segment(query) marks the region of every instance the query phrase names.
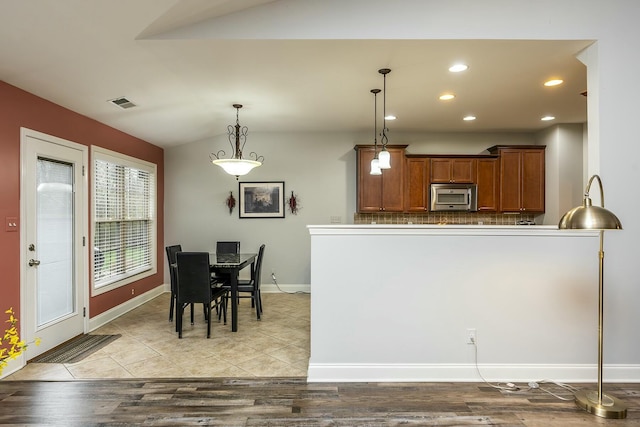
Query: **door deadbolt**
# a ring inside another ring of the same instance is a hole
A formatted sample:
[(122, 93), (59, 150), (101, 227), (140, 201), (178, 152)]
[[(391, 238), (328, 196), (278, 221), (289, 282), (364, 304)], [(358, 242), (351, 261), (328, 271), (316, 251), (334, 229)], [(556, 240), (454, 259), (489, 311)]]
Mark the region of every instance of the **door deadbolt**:
[(28, 247), (28, 250), (33, 252), (34, 250), (35, 252), (35, 246), (34, 244), (30, 244)]
[(28, 263), (29, 266), (36, 266), (40, 265), (40, 261), (38, 260), (30, 259)]

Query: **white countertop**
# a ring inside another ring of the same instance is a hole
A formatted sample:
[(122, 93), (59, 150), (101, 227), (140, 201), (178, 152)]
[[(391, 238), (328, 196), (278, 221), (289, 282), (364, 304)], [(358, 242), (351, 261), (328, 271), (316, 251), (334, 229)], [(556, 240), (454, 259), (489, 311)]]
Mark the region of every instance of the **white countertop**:
[(442, 225), (434, 224), (322, 224), (320, 225), (306, 225), (311, 235), (334, 234), (342, 234), (346, 235), (353, 234), (386, 235), (423, 235), (427, 234), (438, 235), (534, 235), (539, 236), (544, 235), (557, 236), (561, 235), (586, 236), (597, 235), (598, 230), (560, 230), (557, 225), (508, 225), (446, 224)]

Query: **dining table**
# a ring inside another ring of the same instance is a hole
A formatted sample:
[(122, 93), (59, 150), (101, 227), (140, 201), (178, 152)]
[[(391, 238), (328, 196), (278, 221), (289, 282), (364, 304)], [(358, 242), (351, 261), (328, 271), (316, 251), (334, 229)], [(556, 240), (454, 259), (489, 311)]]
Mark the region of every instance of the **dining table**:
[(231, 318), (232, 332), (237, 332), (238, 328), (237, 314), (238, 296), (238, 277), (241, 270), (250, 265), (253, 272), (257, 253), (209, 253), (210, 265), (212, 271), (221, 276), (228, 276), (231, 294)]

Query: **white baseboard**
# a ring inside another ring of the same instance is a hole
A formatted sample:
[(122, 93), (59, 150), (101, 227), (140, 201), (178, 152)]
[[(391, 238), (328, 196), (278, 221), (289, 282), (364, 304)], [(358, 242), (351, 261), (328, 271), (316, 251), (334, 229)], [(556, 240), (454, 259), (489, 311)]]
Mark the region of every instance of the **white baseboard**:
[(0, 380), (18, 371), (23, 368), (26, 364), (25, 358), (25, 354), (23, 353), (15, 359), (9, 360), (8, 359), (7, 364), (0, 375)]
[[(309, 363), (307, 382), (318, 382), (479, 382), (483, 381), (473, 364), (325, 364)], [(547, 380), (551, 381), (581, 383), (597, 383), (597, 366), (593, 365), (480, 365), (479, 369), (483, 377), (490, 382), (501, 382), (524, 383)], [(610, 365), (603, 367), (604, 377), (603, 382), (629, 382), (636, 383), (640, 382), (640, 365)]]
[(163, 284), (146, 292), (96, 316), (89, 319), (89, 332), (93, 331), (139, 306), (155, 298), (165, 292), (169, 289), (166, 284)]
[(301, 292), (306, 293), (310, 293), (310, 284), (280, 284), (277, 286), (274, 284), (266, 284), (262, 283), (261, 286), (261, 292), (266, 293), (280, 293), (284, 292), (293, 293)]

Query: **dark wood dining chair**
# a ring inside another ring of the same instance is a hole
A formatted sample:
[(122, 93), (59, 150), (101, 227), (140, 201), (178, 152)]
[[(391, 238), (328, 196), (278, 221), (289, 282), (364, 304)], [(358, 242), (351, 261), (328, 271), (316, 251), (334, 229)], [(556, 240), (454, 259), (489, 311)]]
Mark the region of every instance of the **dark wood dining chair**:
[(176, 256), (177, 252), (182, 252), (182, 248), (181, 245), (172, 245), (166, 247), (166, 250), (169, 268), (170, 277), (171, 295), (170, 307), (169, 316), (169, 321), (173, 321), (174, 314), (175, 310), (176, 288), (177, 284), (176, 268), (175, 266), (177, 261)]
[(240, 241), (216, 241), (216, 253), (229, 253), (236, 254), (240, 253)]
[[(212, 307), (220, 308), (220, 312), (224, 314), (225, 321), (226, 323), (226, 307), (223, 303), (228, 292), (225, 288), (216, 286), (216, 282), (212, 283), (210, 272), (209, 252), (178, 252), (176, 256), (177, 260), (177, 295), (176, 300), (177, 306), (176, 321), (178, 332), (178, 337), (182, 339), (182, 320), (185, 306), (197, 303), (203, 303), (205, 308), (205, 317), (207, 321), (207, 338), (210, 338), (211, 332), (211, 311)], [(193, 321), (193, 310), (192, 312), (192, 323)]]
[[(177, 265), (176, 254), (183, 251), (181, 245), (172, 245), (167, 247), (166, 248), (167, 256), (169, 267), (170, 278), (171, 294), (169, 317), (169, 322), (173, 321), (174, 313), (176, 312), (175, 305), (176, 297), (177, 293)], [(194, 316), (193, 309), (193, 304), (191, 304), (191, 323), (193, 323)], [(204, 313), (206, 317), (206, 307), (203, 307)], [(176, 322), (176, 331), (178, 330), (178, 326)], [(226, 324), (226, 318), (225, 321)]]
[[(256, 311), (257, 320), (261, 320), (262, 308), (262, 304), (260, 288), (262, 262), (266, 245), (262, 244), (259, 249), (253, 269), (251, 272), (251, 279), (248, 280), (244, 279), (238, 281), (238, 298), (250, 298), (252, 301), (252, 306)], [(223, 283), (222, 287), (230, 290), (230, 285), (227, 283)], [(225, 307), (227, 303), (226, 299), (230, 297), (230, 293), (225, 296)]]
[[(216, 254), (240, 254), (240, 241), (216, 241)], [(212, 279), (222, 283), (230, 281), (227, 274), (222, 274), (212, 269)]]

